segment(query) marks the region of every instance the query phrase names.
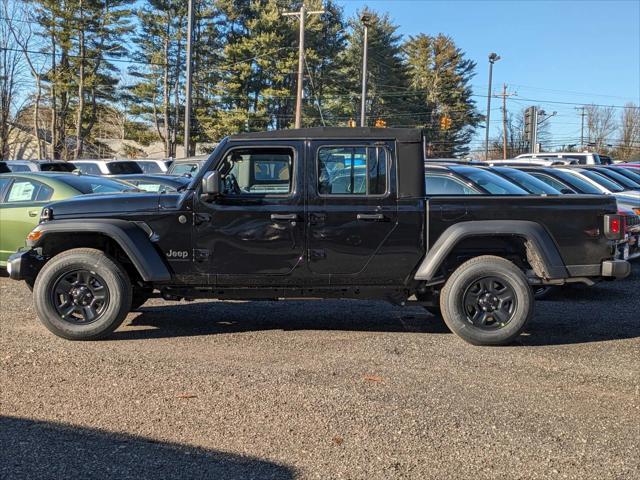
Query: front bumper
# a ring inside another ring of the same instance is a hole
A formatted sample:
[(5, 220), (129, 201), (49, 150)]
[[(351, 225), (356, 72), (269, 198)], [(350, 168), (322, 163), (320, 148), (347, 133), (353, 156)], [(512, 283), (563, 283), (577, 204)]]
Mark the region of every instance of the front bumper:
[(28, 250), (15, 253), (10, 256), (7, 262), (7, 271), (11, 279), (20, 280), (34, 279), (37, 275), (37, 273), (44, 262), (44, 260), (32, 250)]
[(631, 272), (631, 266), (629, 262), (624, 260), (609, 260), (602, 262), (601, 273), (602, 277), (620, 279), (626, 278)]

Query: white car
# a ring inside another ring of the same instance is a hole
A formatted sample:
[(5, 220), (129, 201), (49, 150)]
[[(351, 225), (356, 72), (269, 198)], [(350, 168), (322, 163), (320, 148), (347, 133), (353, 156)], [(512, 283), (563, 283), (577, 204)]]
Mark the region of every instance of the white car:
[(141, 174), (144, 172), (141, 168), (135, 161), (125, 160), (100, 160), (75, 160), (73, 163), (82, 174), (93, 175), (116, 175), (137, 174)]
[(519, 155), (515, 158), (520, 159), (558, 159), (572, 161), (581, 165), (599, 165), (612, 163), (610, 157), (605, 156), (601, 156), (596, 153), (588, 152), (547, 152), (545, 153), (527, 153)]

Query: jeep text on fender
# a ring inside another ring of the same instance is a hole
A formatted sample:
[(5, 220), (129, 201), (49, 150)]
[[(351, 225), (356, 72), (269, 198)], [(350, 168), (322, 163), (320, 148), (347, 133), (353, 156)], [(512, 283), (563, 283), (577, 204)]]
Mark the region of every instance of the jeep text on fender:
[(243, 134), (223, 140), (185, 190), (174, 194), (127, 194), (80, 197), (50, 205), (40, 225), (28, 237), (29, 250), (13, 255), (9, 263), (11, 278), (26, 280), (34, 289), (35, 306), (40, 319), (52, 332), (67, 339), (93, 339), (108, 335), (156, 289), (165, 298), (273, 299), (338, 297), (387, 300), (401, 305), (412, 300), (441, 313), (448, 326), (465, 340), (479, 345), (507, 344), (521, 332), (533, 311), (532, 285), (560, 285), (570, 282), (592, 283), (603, 278), (620, 278), (629, 274), (629, 263), (612, 260), (613, 244), (622, 235), (614, 199), (603, 196), (431, 196), (425, 189), (422, 133), (416, 129), (320, 128)]

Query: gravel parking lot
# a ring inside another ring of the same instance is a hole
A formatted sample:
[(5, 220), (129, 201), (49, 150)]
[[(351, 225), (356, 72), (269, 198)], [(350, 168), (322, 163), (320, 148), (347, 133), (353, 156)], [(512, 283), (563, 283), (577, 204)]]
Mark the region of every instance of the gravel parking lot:
[(199, 302), (179, 305), (152, 300), (107, 341), (74, 343), (54, 337), (37, 321), (26, 286), (0, 277), (1, 442), (0, 478), (237, 479), (508, 478), (640, 479), (640, 265), (635, 264), (633, 277), (623, 282), (601, 284), (591, 289), (572, 288), (555, 300), (538, 303), (535, 318), (516, 346), (484, 349), (465, 344), (420, 308), (397, 308), (378, 302), (325, 301), (282, 303)]

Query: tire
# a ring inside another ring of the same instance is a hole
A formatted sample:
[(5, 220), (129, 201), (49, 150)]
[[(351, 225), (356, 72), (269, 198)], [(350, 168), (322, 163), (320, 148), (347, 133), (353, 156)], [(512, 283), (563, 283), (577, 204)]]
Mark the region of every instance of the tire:
[(468, 343), (481, 346), (503, 345), (511, 343), (521, 332), (533, 314), (534, 297), (525, 275), (515, 264), (503, 258), (494, 256), (480, 256), (465, 262), (450, 276), (441, 292), (440, 304), (444, 321), (450, 329)]
[(127, 272), (116, 262), (100, 250), (85, 248), (77, 248), (61, 253), (46, 263), (39, 273), (34, 285), (34, 305), (39, 318), (46, 328), (56, 335), (69, 340), (96, 340), (107, 336), (120, 326), (131, 308), (132, 288)]
[(138, 309), (151, 298), (151, 296), (153, 291), (154, 290), (140, 287), (133, 287), (132, 292), (132, 298), (130, 310), (133, 311)]

